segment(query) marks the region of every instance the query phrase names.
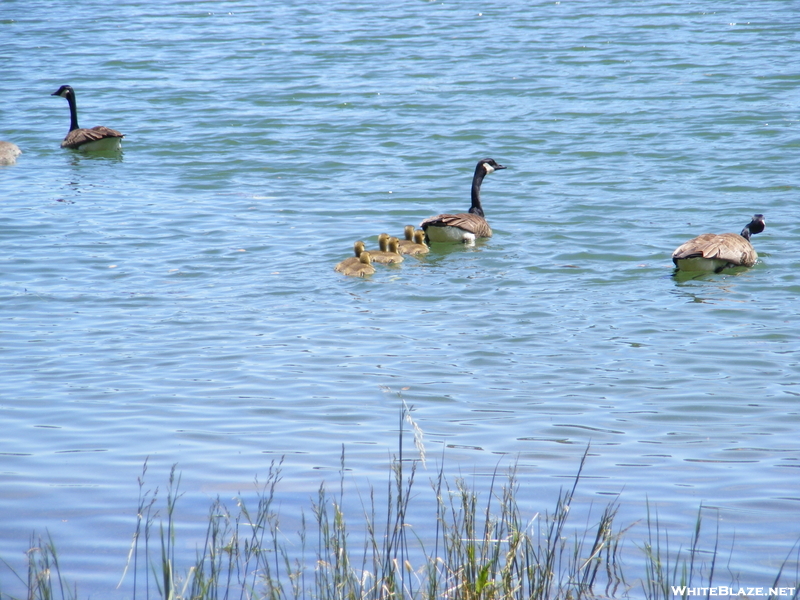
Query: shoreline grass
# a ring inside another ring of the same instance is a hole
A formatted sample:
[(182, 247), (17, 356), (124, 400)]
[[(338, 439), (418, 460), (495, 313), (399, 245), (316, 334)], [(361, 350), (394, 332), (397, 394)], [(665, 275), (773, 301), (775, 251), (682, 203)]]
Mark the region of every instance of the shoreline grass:
[[(415, 488), (418, 468), (425, 460), (422, 432), (412, 418), (410, 409), (402, 404), (397, 455), (393, 457), (385, 494), (379, 501), (372, 486), (367, 499), (359, 497), (363, 511), (354, 525), (348, 521), (344, 506), (353, 504), (345, 490), (345, 451), (341, 454), (338, 491), (329, 491), (323, 482), (311, 503), (309, 520), (303, 511), (296, 540), (290, 541), (280, 525), (280, 514), (275, 509), (283, 459), (271, 462), (265, 483), (257, 485), (256, 502), (252, 509), (240, 495), (232, 512), (219, 498), (210, 505), (205, 539), (188, 568), (177, 565), (176, 542), (180, 477), (173, 465), (167, 485), (162, 517), (158, 509), (158, 491), (145, 491), (146, 461), (140, 476), (136, 526), (121, 582), (132, 577), (132, 598), (181, 600), (256, 599), (283, 600), (313, 598), (323, 600), (444, 599), (448, 600), (626, 598), (668, 599), (693, 597), (700, 589), (707, 598), (718, 578), (718, 530), (712, 551), (702, 551), (700, 511), (688, 549), (671, 550), (669, 537), (648, 505), (646, 541), (640, 547), (645, 572), (633, 575), (621, 562), (621, 545), (629, 529), (615, 526), (619, 505), (613, 501), (581, 529), (568, 524), (575, 493), (585, 467), (589, 448), (584, 453), (571, 486), (560, 492), (553, 511), (525, 518), (517, 503), (520, 493), (515, 467), (492, 475), (485, 501), (462, 477), (450, 482), (441, 466), (430, 484), (434, 515), (423, 535), (407, 519), (412, 502), (420, 498)], [(55, 544), (50, 537), (31, 540), (26, 575), (14, 574), (25, 589), (26, 600), (78, 600), (78, 591), (63, 580)], [(799, 598), (800, 552), (796, 543), (776, 574), (771, 587), (790, 590), (781, 597)], [(405, 423), (413, 433), (418, 459), (404, 456)], [(0, 591), (0, 599), (17, 599)]]

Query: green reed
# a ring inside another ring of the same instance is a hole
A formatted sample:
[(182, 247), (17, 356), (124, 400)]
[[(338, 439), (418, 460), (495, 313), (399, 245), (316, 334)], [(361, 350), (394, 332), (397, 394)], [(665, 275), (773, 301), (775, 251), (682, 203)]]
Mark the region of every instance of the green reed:
[[(27, 552), (27, 569), (26, 576), (22, 576), (9, 567), (14, 576), (25, 585), (27, 592), (26, 596), (27, 600), (64, 600), (77, 598), (77, 589), (70, 590), (62, 576), (56, 549), (52, 539), (48, 534), (47, 539), (32, 537)], [(0, 597), (12, 598), (0, 592)], [(7, 562), (1, 561), (7, 566)]]

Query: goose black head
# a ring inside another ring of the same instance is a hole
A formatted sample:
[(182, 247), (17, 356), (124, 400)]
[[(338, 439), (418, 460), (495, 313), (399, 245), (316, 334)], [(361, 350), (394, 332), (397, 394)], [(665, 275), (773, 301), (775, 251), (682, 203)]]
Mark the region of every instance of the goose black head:
[(51, 94), (53, 96), (60, 96), (66, 98), (71, 95), (74, 95), (74, 91), (72, 87), (68, 85), (62, 85), (57, 91)]
[(742, 236), (749, 240), (750, 235), (760, 233), (764, 231), (765, 227), (765, 218), (763, 214), (755, 214), (750, 222), (746, 225), (741, 234)]
[(506, 169), (506, 167), (497, 163), (494, 159), (490, 158), (484, 158), (478, 162), (477, 168), (479, 169), (483, 167), (485, 174), (489, 174), (497, 170)]

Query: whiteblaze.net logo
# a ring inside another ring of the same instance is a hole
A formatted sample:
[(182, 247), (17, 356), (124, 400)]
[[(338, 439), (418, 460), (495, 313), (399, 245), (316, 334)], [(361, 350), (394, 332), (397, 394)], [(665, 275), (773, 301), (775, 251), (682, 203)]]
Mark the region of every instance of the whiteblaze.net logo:
[(702, 587), (672, 586), (672, 592), (674, 596), (684, 598), (696, 596), (701, 596), (706, 597), (710, 596), (734, 598), (771, 597), (790, 597), (795, 595), (796, 587), (746, 587), (742, 586), (738, 587), (721, 586), (713, 587)]

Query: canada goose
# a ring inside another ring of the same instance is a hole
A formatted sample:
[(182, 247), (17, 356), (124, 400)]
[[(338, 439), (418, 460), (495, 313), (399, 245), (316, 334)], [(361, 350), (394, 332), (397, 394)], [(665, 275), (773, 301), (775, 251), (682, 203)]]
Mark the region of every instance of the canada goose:
[(120, 150), (121, 140), (124, 136), (121, 132), (102, 126), (97, 126), (90, 129), (79, 128), (74, 88), (68, 85), (63, 85), (51, 95), (66, 98), (69, 104), (71, 120), (69, 132), (61, 144), (61, 148), (79, 149), (83, 151), (107, 151)]
[(691, 271), (702, 271), (718, 273), (727, 267), (744, 266), (750, 267), (754, 265), (758, 257), (757, 253), (750, 242), (751, 235), (761, 233), (765, 228), (765, 217), (761, 214), (755, 214), (752, 219), (744, 228), (740, 234), (731, 233), (717, 234), (703, 234), (688, 241), (680, 246), (673, 252), (672, 259), (678, 270)]
[(370, 252), (364, 251), (360, 254), (358, 263), (347, 266), (341, 271), (344, 274), (349, 276), (364, 277), (364, 276), (374, 274), (375, 269), (371, 262)]
[(386, 264), (396, 264), (404, 261), (403, 256), (399, 254), (398, 249), (399, 240), (395, 237), (391, 237), (386, 234), (379, 235), (379, 243), (380, 251), (371, 252), (371, 259), (373, 263)]
[(406, 225), (404, 228), (404, 239), (399, 241), (399, 251), (404, 254), (403, 248), (408, 245), (414, 245), (414, 235), (415, 229), (413, 225)]
[(354, 244), (354, 250), (355, 256), (347, 258), (340, 262), (335, 266), (334, 270), (338, 272), (342, 272), (345, 268), (359, 263), (359, 258), (361, 254), (365, 249), (365, 245), (363, 241), (356, 241)]
[(429, 252), (429, 247), (424, 243), (425, 233), (421, 230), (416, 230), (413, 235), (414, 239), (410, 244), (403, 245), (399, 250), (401, 254), (415, 255), (424, 254)]
[(18, 146), (10, 142), (0, 141), (0, 165), (12, 165), (16, 163), (16, 158), (22, 153)]
[(473, 177), (471, 192), (472, 203), (468, 213), (450, 214), (442, 214), (425, 219), (420, 225), (426, 234), (426, 242), (459, 242), (473, 243), (476, 238), (483, 237), (491, 237), (492, 233), (490, 226), (485, 219), (480, 200), (480, 190), (482, 182), (485, 176), (497, 170), (507, 168), (486, 157), (478, 162)]

